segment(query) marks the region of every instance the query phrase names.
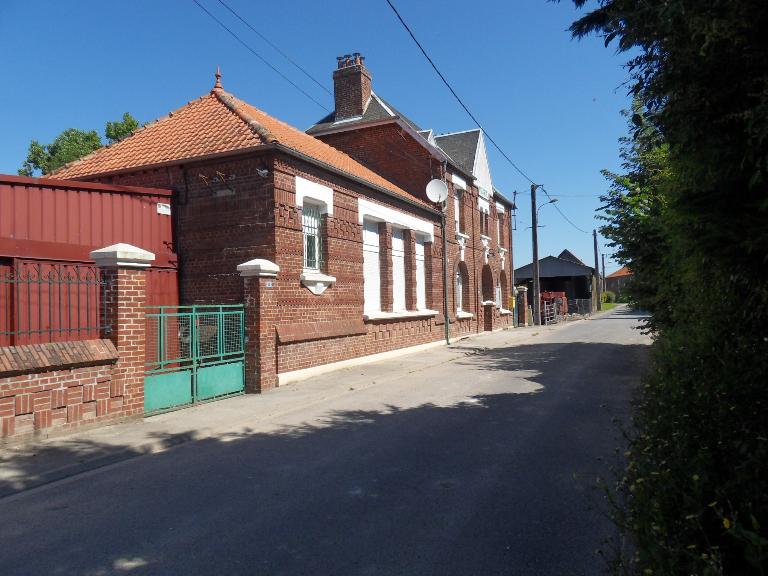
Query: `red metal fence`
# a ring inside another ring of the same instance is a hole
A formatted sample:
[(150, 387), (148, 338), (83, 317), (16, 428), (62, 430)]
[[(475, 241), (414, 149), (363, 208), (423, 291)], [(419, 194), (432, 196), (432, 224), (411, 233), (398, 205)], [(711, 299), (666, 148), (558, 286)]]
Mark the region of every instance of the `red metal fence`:
[(0, 346), (97, 338), (101, 322), (98, 318), (102, 287), (98, 272), (89, 257), (92, 250), (121, 242), (131, 244), (155, 253), (156, 259), (147, 276), (147, 305), (178, 305), (177, 261), (172, 242), (172, 220), (170, 214), (171, 190), (118, 186), (69, 181), (0, 175)]

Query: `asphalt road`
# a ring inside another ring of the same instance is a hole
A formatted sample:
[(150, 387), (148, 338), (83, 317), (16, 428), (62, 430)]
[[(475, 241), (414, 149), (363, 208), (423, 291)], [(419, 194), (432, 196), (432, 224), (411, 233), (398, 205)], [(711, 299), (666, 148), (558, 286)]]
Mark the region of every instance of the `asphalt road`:
[(162, 453), (132, 459), (0, 500), (0, 572), (5, 575), (305, 575), (599, 575), (606, 565), (596, 552), (616, 533), (604, 514), (605, 502), (595, 477), (608, 475), (622, 437), (613, 418), (627, 421), (630, 396), (646, 356), (648, 340), (637, 331), (637, 315), (618, 311), (512, 342), (511, 331), (468, 341), (457, 349), (423, 353), (413, 360), (381, 365), (326, 378), (349, 380), (349, 393), (301, 407), (270, 430), (251, 429), (221, 438), (188, 443)]

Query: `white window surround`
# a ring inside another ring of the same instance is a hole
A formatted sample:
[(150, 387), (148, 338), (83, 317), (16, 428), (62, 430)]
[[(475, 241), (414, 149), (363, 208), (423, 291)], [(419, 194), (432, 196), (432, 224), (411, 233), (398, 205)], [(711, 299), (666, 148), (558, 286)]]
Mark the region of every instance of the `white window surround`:
[(426, 309), (425, 255), (424, 244), (424, 238), (417, 234), (415, 245), (415, 252), (414, 257), (416, 272), (416, 306), (417, 310), (421, 310)]
[(381, 307), (380, 284), (380, 251), (378, 225), (375, 221), (367, 220), (363, 224), (363, 267), (364, 289), (364, 313), (368, 315), (380, 313)]
[(321, 212), (333, 216), (333, 189), (331, 188), (303, 178), (299, 176), (295, 176), (296, 202), (296, 207), (303, 207), (305, 197), (312, 200), (321, 205)]
[(496, 208), (498, 212), (505, 213), (505, 209), (504, 205), (498, 202), (496, 202)]
[(455, 174), (451, 174), (451, 180), (454, 185), (463, 190), (467, 190), (467, 183), (464, 179), (460, 177)]
[(406, 213), (375, 203), (363, 198), (358, 198), (358, 213), (359, 223), (363, 225), (364, 219), (387, 222), (402, 228), (410, 229), (420, 233), (426, 237), (425, 241), (430, 242), (434, 241), (434, 227), (433, 223), (416, 217)]
[(390, 312), (376, 311), (366, 312), (363, 317), (364, 321), (391, 319), (401, 319), (425, 317), (430, 317), (438, 315), (440, 312), (435, 310), (425, 309), (424, 310), (408, 311)]
[(490, 203), (486, 200), (482, 198), (478, 198), (478, 207), (480, 211), (486, 213), (486, 214), (490, 214)]

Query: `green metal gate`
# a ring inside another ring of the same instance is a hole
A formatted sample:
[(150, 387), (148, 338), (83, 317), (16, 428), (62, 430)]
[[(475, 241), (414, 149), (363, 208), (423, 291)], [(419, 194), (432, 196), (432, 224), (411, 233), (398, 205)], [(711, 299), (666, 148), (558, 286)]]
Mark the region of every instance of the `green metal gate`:
[(196, 305), (192, 306), (170, 306), (148, 307), (146, 315), (147, 326), (144, 412), (149, 414), (242, 393), (244, 392), (244, 310), (242, 305)]

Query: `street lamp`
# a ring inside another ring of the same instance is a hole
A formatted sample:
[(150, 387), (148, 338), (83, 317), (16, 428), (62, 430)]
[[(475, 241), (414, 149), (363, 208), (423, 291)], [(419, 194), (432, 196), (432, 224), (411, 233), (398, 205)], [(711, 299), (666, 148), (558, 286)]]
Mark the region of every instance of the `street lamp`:
[(541, 325), (540, 294), (540, 287), (538, 247), (538, 212), (543, 206), (557, 202), (557, 198), (551, 198), (546, 202), (537, 207), (536, 202), (536, 190), (542, 185), (532, 184), (531, 189), (532, 225), (533, 269), (533, 299), (534, 325)]

